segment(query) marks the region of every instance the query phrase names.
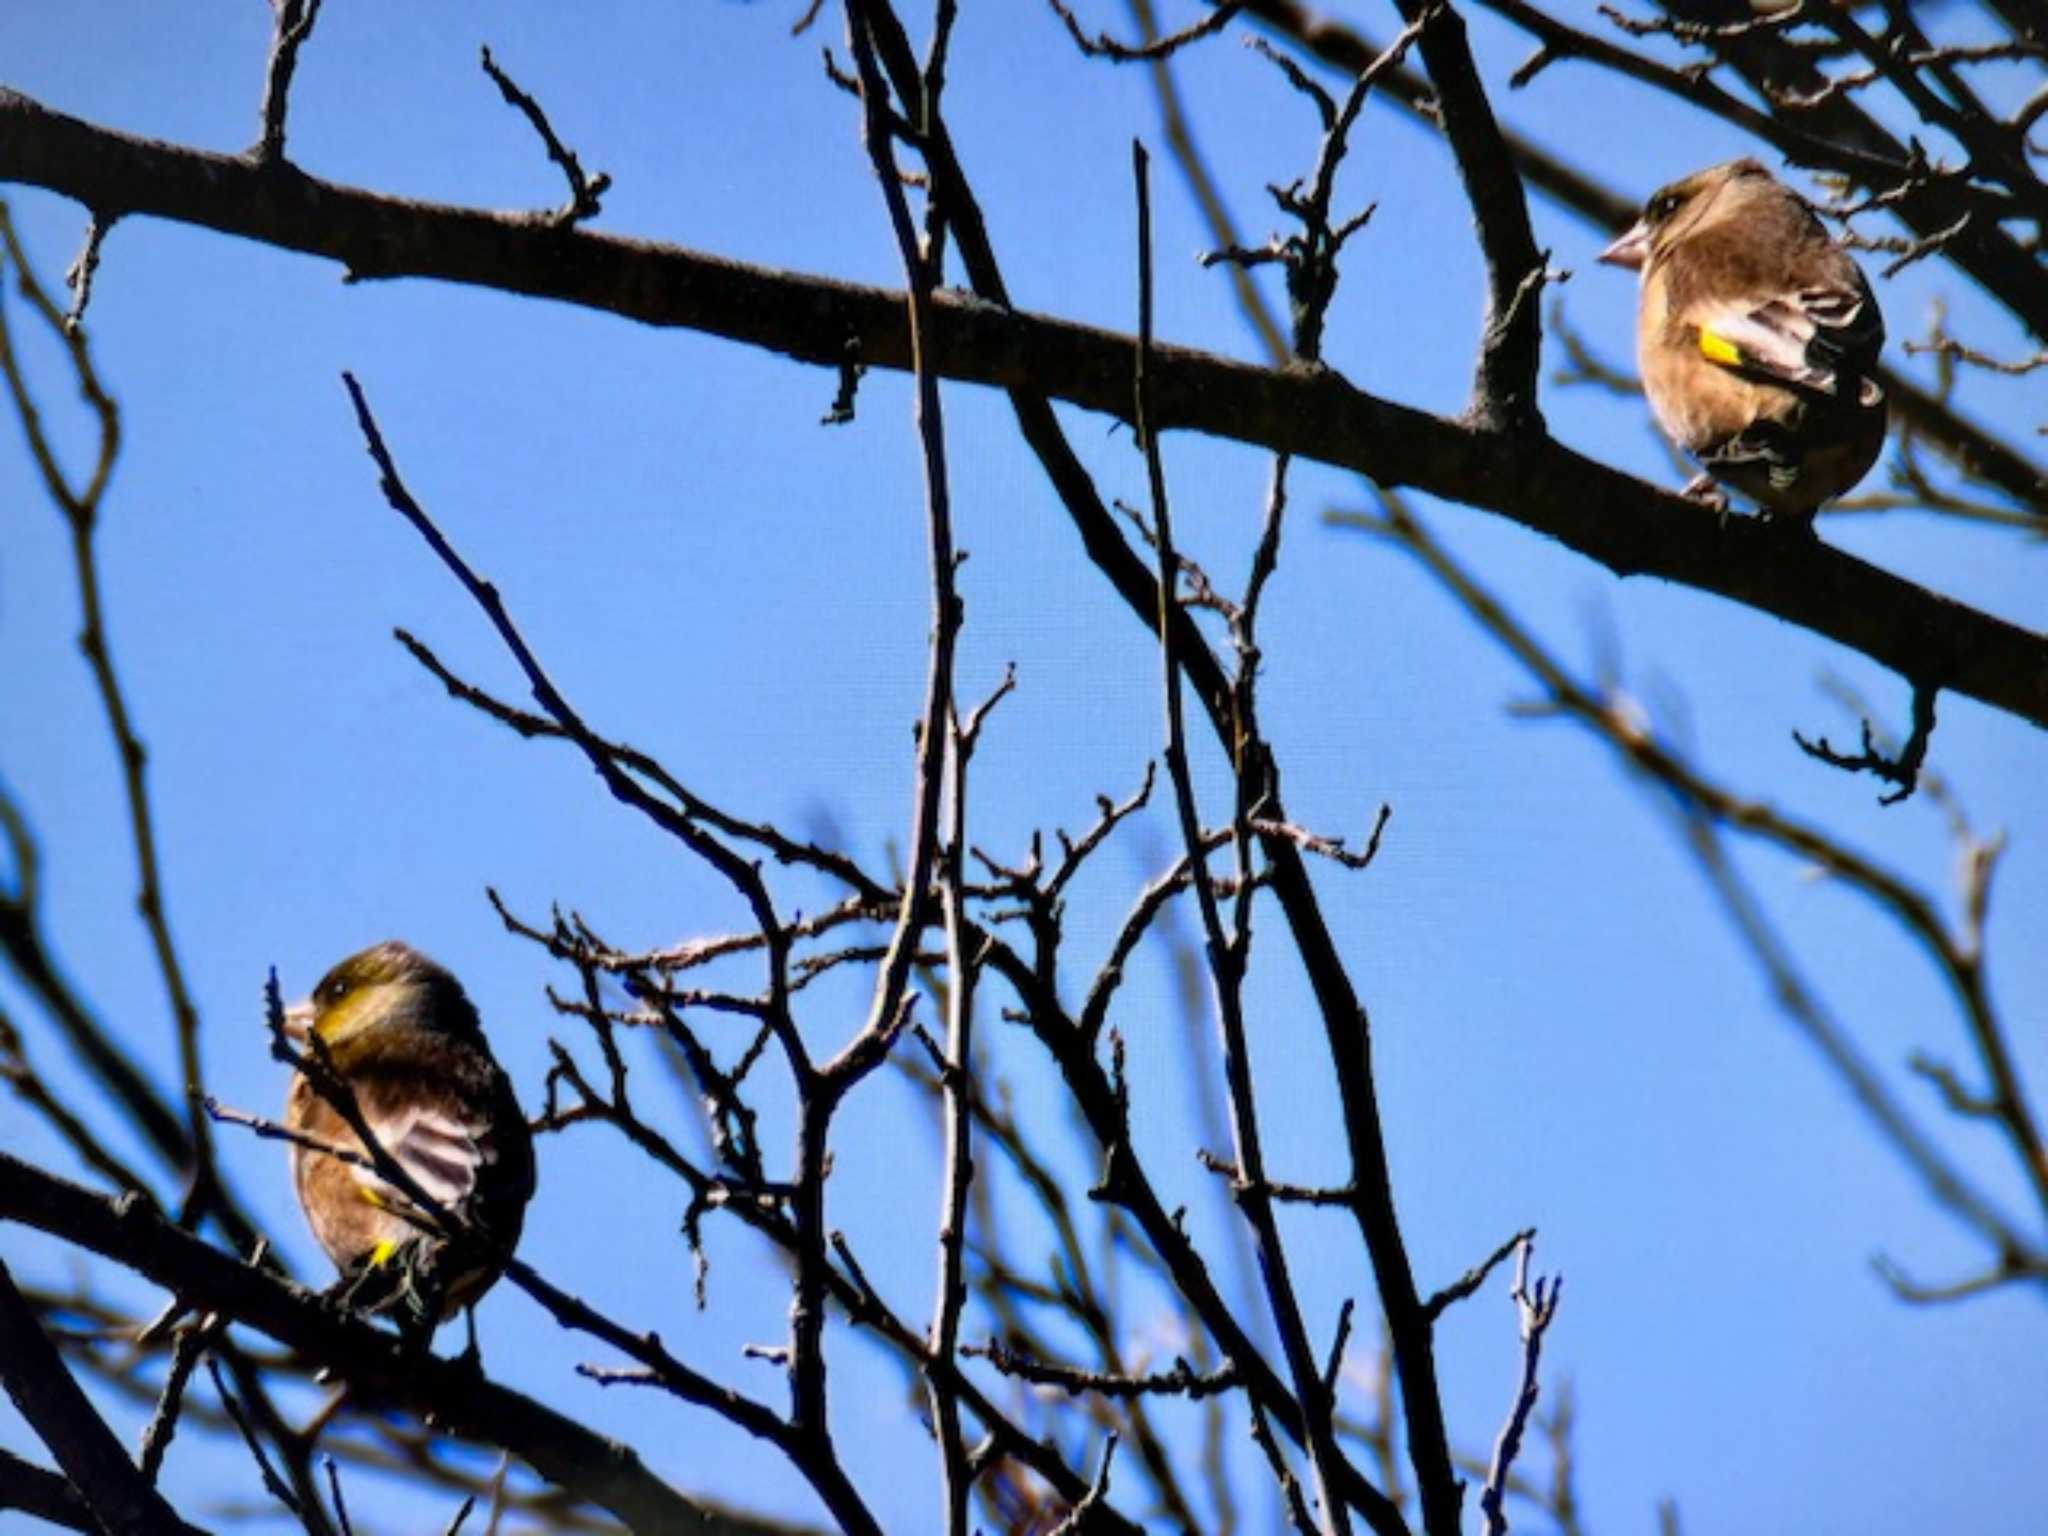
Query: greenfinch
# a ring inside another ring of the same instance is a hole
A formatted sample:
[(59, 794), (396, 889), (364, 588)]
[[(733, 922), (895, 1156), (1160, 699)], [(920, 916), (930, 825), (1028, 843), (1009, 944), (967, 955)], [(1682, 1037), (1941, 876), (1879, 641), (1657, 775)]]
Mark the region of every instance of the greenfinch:
[(332, 1071), (351, 1091), (374, 1140), (461, 1229), (449, 1234), (374, 1170), (318, 1150), (322, 1145), (363, 1153), (363, 1142), (302, 1070), (288, 1088), (286, 1124), (318, 1146), (293, 1142), (292, 1165), (295, 1189), (316, 1239), (342, 1274), (336, 1294), (367, 1311), (396, 1313), (404, 1326), (427, 1333), (461, 1307), (471, 1306), (496, 1279), (518, 1239), (536, 1178), (531, 1135), (508, 1078), (488, 1050), (477, 1012), (453, 974), (404, 944), (391, 940), (335, 964), (306, 1000), (286, 1013), (286, 1030), (310, 1054), (315, 1036)]
[(1601, 252), (1600, 261), (1640, 271), (1637, 354), (1645, 392), (1662, 431), (1705, 471), (1686, 490), (1707, 492), (1710, 478), (1753, 498), (1769, 515), (1807, 520), (1820, 504), (1851, 489), (1871, 469), (1886, 434), (1886, 394), (1874, 376), (1884, 337), (1883, 318), (1863, 272), (1829, 234), (1811, 207), (1754, 159), (1738, 159), (1697, 172), (1654, 193), (1636, 224)]

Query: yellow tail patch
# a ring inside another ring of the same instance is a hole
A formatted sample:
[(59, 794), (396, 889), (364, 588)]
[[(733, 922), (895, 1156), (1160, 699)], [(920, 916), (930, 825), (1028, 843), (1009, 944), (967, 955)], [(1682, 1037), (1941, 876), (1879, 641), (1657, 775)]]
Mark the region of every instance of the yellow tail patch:
[(1700, 353), (1712, 362), (1728, 366), (1739, 366), (1743, 360), (1742, 351), (1732, 343), (1703, 327), (1699, 330), (1698, 345)]

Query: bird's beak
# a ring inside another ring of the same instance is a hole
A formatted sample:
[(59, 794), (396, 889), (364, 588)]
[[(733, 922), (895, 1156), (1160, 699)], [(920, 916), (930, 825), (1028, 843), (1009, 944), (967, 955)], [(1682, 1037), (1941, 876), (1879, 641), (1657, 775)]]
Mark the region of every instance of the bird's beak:
[(306, 998), (295, 1003), (284, 1011), (284, 1032), (293, 1046), (303, 1046), (311, 1030), (314, 1012), (312, 999)]
[(1642, 270), (1649, 257), (1649, 229), (1639, 221), (1602, 251), (1597, 258), (1599, 262), (1633, 270)]

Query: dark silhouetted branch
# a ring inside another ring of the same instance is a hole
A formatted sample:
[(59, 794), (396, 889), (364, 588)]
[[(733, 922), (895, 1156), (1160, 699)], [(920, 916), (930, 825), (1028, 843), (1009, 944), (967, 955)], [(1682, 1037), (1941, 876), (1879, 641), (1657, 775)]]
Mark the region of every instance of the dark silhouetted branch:
[[(1202, 431), (1356, 470), (1386, 487), (1408, 486), (1511, 518), (1627, 575), (1651, 575), (1722, 595), (1858, 650), (1914, 681), (1930, 681), (2048, 726), (2048, 640), (1812, 542), (1797, 550), (1747, 524), (1725, 526), (1712, 512), (1585, 458), (1551, 439), (1489, 432), (1372, 397), (1331, 374), (1278, 373), (1164, 345), (1155, 350), (1156, 426)], [(0, 177), (49, 187), (96, 206), (181, 220), (340, 260), (358, 277), (430, 276), (541, 296), (742, 340), (837, 370), (851, 334), (869, 365), (906, 369), (910, 360), (903, 296), (591, 233), (538, 229), (516, 217), (414, 203), (298, 178), (289, 197), (243, 162), (109, 133), (0, 90)], [(935, 294), (931, 359), (935, 373), (1129, 417), (1132, 338), (1009, 310), (991, 289), (984, 302)], [(1027, 436), (1049, 447), (1052, 424), (1032, 410)], [(1079, 494), (1069, 450), (1058, 473)]]
[(633, 1450), (484, 1377), (467, 1365), (419, 1355), (396, 1336), (282, 1278), (239, 1261), (174, 1227), (134, 1197), (106, 1199), (0, 1153), (0, 1221), (20, 1222), (111, 1260), (207, 1311), (214, 1311), (288, 1345), (348, 1383), (361, 1405), (388, 1404), (431, 1419), (450, 1434), (510, 1450), (555, 1484), (609, 1511), (636, 1532), (724, 1532), (729, 1530), (649, 1473)]
[(191, 1536), (193, 1529), (182, 1520), (137, 1467), (78, 1386), (4, 1265), (0, 1262), (0, 1381), (20, 1413), (50, 1450), (97, 1527), (109, 1536)]

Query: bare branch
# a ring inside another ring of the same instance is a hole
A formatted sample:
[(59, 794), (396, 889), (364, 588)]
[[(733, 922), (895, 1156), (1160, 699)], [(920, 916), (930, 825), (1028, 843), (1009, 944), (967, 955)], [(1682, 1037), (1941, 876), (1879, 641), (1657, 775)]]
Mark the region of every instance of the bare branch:
[(97, 1525), (111, 1536), (152, 1536), (192, 1532), (133, 1463), (71, 1375), (5, 1266), (0, 1262), (0, 1381), (22, 1416), (44, 1442)]
[(0, 1447), (0, 1510), (15, 1509), (52, 1525), (95, 1535), (101, 1530), (87, 1504), (62, 1474), (39, 1467)]
[(303, 1524), (310, 1525), (317, 1517), (308, 1515), (300, 1499), (277, 1471), (241, 1404), (228, 1387), (217, 1361), (208, 1358), (206, 1367), (222, 1407), (234, 1424), (258, 1469), (263, 1486), (286, 1510)]
[(1930, 341), (1922, 342), (1909, 339), (1903, 343), (1905, 352), (1917, 355), (1934, 354), (2010, 376), (2023, 376), (2048, 365), (2048, 348), (2022, 358), (2008, 361), (1992, 357), (1945, 335), (1938, 335)]
[(1049, 1532), (1047, 1536), (1081, 1536), (1091, 1528), (1091, 1518), (1099, 1510), (1105, 1508), (1111, 1465), (1119, 1440), (1117, 1434), (1111, 1433), (1105, 1440), (1101, 1462), (1095, 1479), (1084, 1498), (1071, 1509), (1066, 1517)]
[(1048, 0), (1048, 4), (1065, 25), (1078, 48), (1087, 56), (1105, 58), (1116, 63), (1139, 62), (1163, 62), (1182, 48), (1220, 32), (1243, 8), (1244, 0), (1213, 0), (1215, 7), (1209, 14), (1179, 31), (1136, 45), (1123, 44), (1104, 31), (1090, 37), (1068, 5), (1061, 0)]
[(1264, 771), (1255, 725), (1247, 718), (1239, 723), (1248, 738), (1232, 753), (1240, 785), (1235, 839), (1240, 849), (1238, 922), (1235, 937), (1225, 934), (1216, 887), (1210, 876), (1188, 758), (1181, 696), (1182, 670), (1174, 597), (1179, 577), (1170, 508), (1158, 436), (1152, 428), (1150, 362), (1153, 302), (1148, 157), (1141, 143), (1133, 142), (1133, 161), (1138, 217), (1139, 345), (1134, 380), (1136, 427), (1145, 455), (1158, 562), (1156, 580), (1168, 600), (1161, 604), (1158, 621), (1165, 702), (1164, 755), (1201, 920), (1229, 1090), (1231, 1126), (1245, 1178), (1239, 1203), (1253, 1230), (1268, 1301), (1301, 1409), (1325, 1531), (1345, 1536), (1351, 1526), (1340, 1494), (1329, 1395), (1322, 1390), (1270, 1202), (1259, 1189), (1265, 1175), (1241, 1009), (1251, 871), (1245, 862), (1250, 794), (1262, 792)]
[(569, 186), (569, 200), (546, 219), (552, 227), (566, 228), (600, 213), (602, 196), (611, 187), (611, 179), (606, 172), (587, 177), (576, 154), (561, 143), (543, 109), (496, 64), (488, 46), (483, 46), (480, 55), (481, 66), (499, 90), (505, 101), (523, 115), (543, 141), (548, 158), (561, 169)]
[(1879, 750), (1868, 718), (1862, 722), (1862, 748), (1858, 754), (1844, 754), (1835, 750), (1823, 736), (1811, 742), (1795, 730), (1792, 738), (1806, 754), (1829, 765), (1851, 773), (1867, 771), (1886, 782), (1898, 786), (1894, 793), (1880, 796), (1878, 803), (1889, 806), (1910, 798), (1918, 784), (1935, 722), (1936, 687), (1921, 685), (1913, 690), (1911, 731), (1903, 747), (1894, 755)]
[[(0, 240), (16, 269), (20, 293), (62, 342), (82, 397), (94, 415), (98, 448), (91, 470), (76, 490), (63, 471), (28, 390), (0, 304), (0, 365), (49, 495), (65, 515), (82, 612), (79, 646), (87, 661), (121, 767), (129, 833), (137, 859), (137, 909), (147, 934), (171, 1015), (186, 1099), (183, 1144), (176, 1149), (187, 1183), (181, 1220), (194, 1228), (212, 1214), (244, 1251), (254, 1246), (255, 1232), (220, 1182), (207, 1123), (197, 1101), (204, 1090), (199, 1043), (199, 1017), (169, 925), (153, 813), (146, 780), (147, 757), (113, 659), (104, 608), (95, 539), (102, 503), (121, 442), (118, 408), (97, 377), (83, 329), (67, 322), (30, 270), (4, 207), (0, 207)], [(111, 1050), (89, 1050), (113, 1077), (134, 1078)], [(9, 938), (18, 961), (35, 943), (32, 927)], [(56, 1009), (69, 1015), (75, 1042), (93, 1029), (76, 1010)], [(133, 1102), (154, 1094), (137, 1081), (123, 1094)], [(172, 1150), (159, 1131), (156, 1138), (163, 1151)]]
[(258, 166), (266, 168), (284, 163), (288, 99), (300, 48), (310, 37), (318, 18), (322, 0), (270, 0), (275, 19), (260, 111), (261, 133), (251, 157)]
[(1385, 520), (1339, 519), (1395, 535), (1545, 687), (1555, 708), (1594, 729), (1642, 773), (1679, 795), (1688, 812), (1688, 841), (1773, 981), (1774, 994), (1935, 1198), (2001, 1253), (2028, 1252), (2031, 1245), (1895, 1102), (1880, 1078), (1809, 993), (1722, 852), (1714, 829), (1724, 824), (1793, 852), (1847, 883), (1902, 923), (1940, 969), (1957, 999), (1991, 1088), (1997, 1121), (2036, 1200), (2048, 1211), (2048, 1162), (2036, 1113), (2021, 1091), (2011, 1048), (1986, 990), (1981, 942), (1981, 916), (1999, 843), (1965, 839), (1964, 923), (1952, 932), (1931, 897), (1823, 833), (1714, 784), (1646, 728), (1639, 715), (1619, 701), (1601, 699), (1574, 681), (1499, 604), (1466, 573), (1395, 499), (1385, 498)]
[(1250, 1432), (1265, 1458), (1283, 1497), (1283, 1507), (1287, 1513), (1291, 1527), (1300, 1536), (1316, 1536), (1317, 1528), (1297, 1480), (1272, 1434), (1264, 1413), (1255, 1399), (1250, 1406)]
[(72, 302), (65, 314), (63, 324), (66, 334), (75, 336), (81, 328), (92, 294), (94, 278), (100, 262), (102, 245), (114, 222), (113, 218), (103, 218), (95, 213), (89, 216), (86, 232), (79, 252), (65, 272), (65, 283), (72, 293)]
[[(1515, 441), (1375, 399), (1329, 375), (1276, 374), (1162, 346), (1155, 352), (1158, 425), (1206, 431), (1360, 471), (1384, 486), (1409, 486), (1507, 516), (1626, 573), (1654, 575), (1725, 595), (1859, 650), (1908, 677), (1940, 677), (1948, 688), (2048, 725), (2048, 641), (1816, 544), (1794, 553), (1745, 529), (1723, 529), (1712, 513), (1585, 459), (1551, 440)], [(0, 177), (54, 186), (101, 208), (176, 217), (335, 256), (363, 276), (431, 275), (561, 298), (646, 320), (733, 336), (836, 368), (852, 333), (870, 366), (906, 367), (909, 355), (902, 296), (793, 276), (594, 234), (530, 229), (509, 218), (388, 199), (304, 180), (285, 228), (277, 228), (248, 168), (231, 159), (149, 145), (60, 117), (17, 95), (0, 93)], [(933, 364), (947, 374), (1128, 415), (1131, 340), (941, 293), (934, 300)], [(1123, 590), (1144, 567), (1115, 576), (1128, 603), (1141, 595)], [(2038, 471), (2022, 478), (2041, 497)]]
[(177, 1337), (156, 1410), (144, 1430), (138, 1458), (139, 1471), (145, 1479), (154, 1484), (177, 1427), (189, 1378), (205, 1352), (211, 1347), (217, 1328), (203, 1321), (182, 1328)]
[(1429, 0), (1396, 0), (1405, 22), (1420, 32), (1420, 51), (1437, 95), (1443, 132), (1452, 149), (1474, 217), (1488, 282), (1487, 309), (1467, 419), (1488, 428), (1515, 434), (1542, 431), (1537, 395), (1541, 331), (1540, 288), (1552, 278), (1545, 253), (1537, 249), (1520, 180), (1467, 43), (1463, 19), (1448, 5)]
[[(27, 1058), (18, 1030), (4, 1012), (0, 1012), (0, 1080), (6, 1081), (25, 1104), (36, 1111), (85, 1164), (115, 1188), (149, 1196), (148, 1185), (137, 1172), (108, 1148), (102, 1138), (76, 1113), (59, 1101)], [(0, 897), (0, 927), (6, 927), (11, 902)], [(0, 795), (0, 816), (10, 808)]]
[[(966, 1292), (964, 1269), (969, 1192), (974, 1176), (972, 1094), (973, 1009), (981, 962), (967, 941), (962, 862), (967, 838), (967, 771), (979, 728), (988, 711), (1013, 687), (1014, 672), (963, 725), (949, 707), (948, 827), (939, 870), (948, 980), (946, 1045), (939, 1064), (946, 1109), (936, 1291), (930, 1332), (932, 1357), (944, 1360), (956, 1353)], [(928, 1386), (942, 1458), (942, 1486), (947, 1536), (968, 1536), (972, 1479), (957, 1395), (944, 1376), (928, 1373)]]
[(1528, 1269), (1534, 1239), (1519, 1238), (1516, 1276), (1511, 1298), (1517, 1309), (1522, 1346), (1521, 1379), (1514, 1403), (1496, 1443), (1489, 1472), (1479, 1499), (1487, 1536), (1506, 1536), (1508, 1525), (1503, 1508), (1506, 1484), (1530, 1414), (1539, 1396), (1538, 1373), (1543, 1339), (1556, 1314), (1561, 1291), (1561, 1277), (1529, 1279)]
[(1528, 1228), (1513, 1235), (1483, 1261), (1469, 1270), (1460, 1279), (1431, 1297), (1426, 1310), (1431, 1318), (1438, 1317), (1450, 1306), (1471, 1296), (1482, 1286), (1494, 1268), (1518, 1250), (1533, 1246), (1536, 1230)]
[(786, 1055), (800, 1078), (812, 1071), (808, 1053), (788, 1016), (788, 941), (759, 868), (733, 852), (690, 816), (655, 798), (619, 765), (619, 753), (593, 733), (554, 685), (512, 621), (495, 587), (476, 573), (450, 543), (405, 486), (357, 381), (345, 371), (343, 377), (370, 455), (380, 472), (380, 488), (390, 506), (407, 520), (478, 605), (520, 667), (536, 700), (556, 726), (580, 748), (613, 797), (641, 812), (707, 862), (731, 884), (747, 904), (762, 933), (768, 957), (771, 1021)]
[(1177, 1359), (1170, 1371), (1133, 1375), (1091, 1370), (1034, 1359), (992, 1339), (984, 1345), (962, 1345), (961, 1354), (987, 1360), (997, 1371), (1037, 1385), (1057, 1387), (1071, 1395), (1092, 1394), (1113, 1398), (1129, 1398), (1143, 1396), (1181, 1396), (1193, 1400), (1235, 1389), (1242, 1381), (1231, 1366), (1206, 1374), (1196, 1372), (1186, 1359)]

